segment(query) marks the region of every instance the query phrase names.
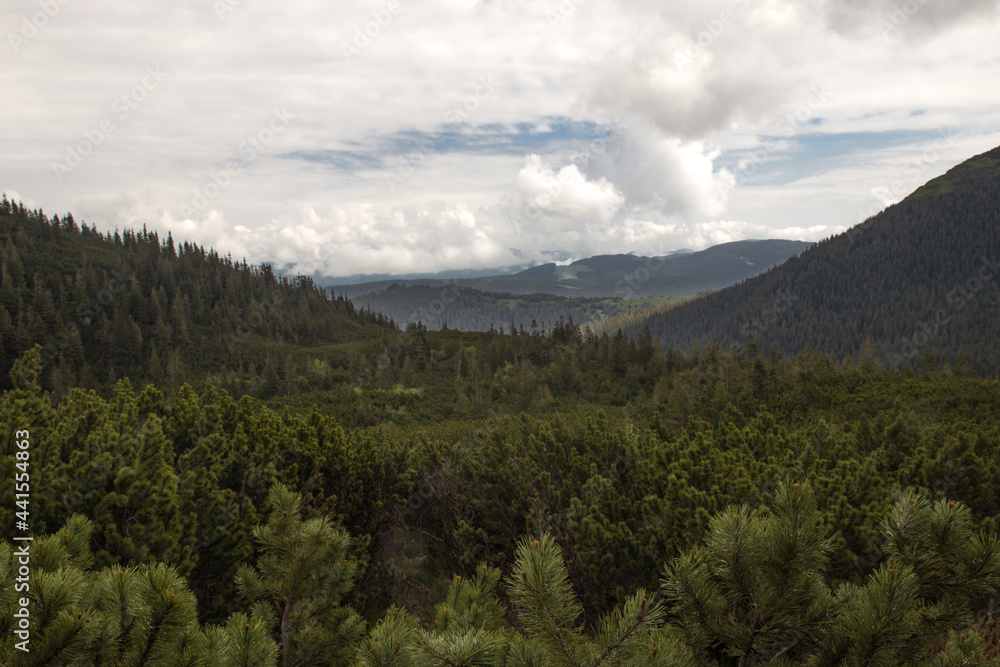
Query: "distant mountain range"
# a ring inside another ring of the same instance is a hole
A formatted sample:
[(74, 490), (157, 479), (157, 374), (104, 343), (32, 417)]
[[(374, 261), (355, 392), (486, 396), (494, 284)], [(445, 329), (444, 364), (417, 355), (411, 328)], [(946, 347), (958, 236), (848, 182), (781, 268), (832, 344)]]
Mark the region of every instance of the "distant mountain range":
[(888, 367), (927, 369), (946, 363), (969, 367), (984, 375), (1000, 374), (1000, 152), (1000, 147), (964, 162), (915, 191), (912, 195), (849, 231), (826, 240), (764, 274), (661, 313), (630, 326), (627, 332), (637, 335), (647, 326), (662, 346), (688, 350), (709, 345), (746, 347), (752, 335), (763, 352), (773, 347), (783, 354), (796, 354), (807, 347), (840, 359), (850, 356), (867, 364), (879, 360)]
[(807, 249), (812, 243), (786, 240), (750, 240), (722, 244), (697, 252), (680, 252), (661, 257), (648, 257), (623, 254), (596, 256), (575, 261), (567, 265), (548, 263), (510, 274), (456, 278), (385, 279), (360, 283), (329, 285), (335, 292), (352, 298), (370, 294), (364, 301), (379, 309), (379, 293), (392, 286), (406, 287), (417, 286), (443, 287), (449, 285), (463, 286), (486, 292), (499, 292), (513, 295), (546, 294), (558, 296), (596, 298), (619, 297), (623, 298), (646, 297), (690, 296), (728, 286), (764, 271)]

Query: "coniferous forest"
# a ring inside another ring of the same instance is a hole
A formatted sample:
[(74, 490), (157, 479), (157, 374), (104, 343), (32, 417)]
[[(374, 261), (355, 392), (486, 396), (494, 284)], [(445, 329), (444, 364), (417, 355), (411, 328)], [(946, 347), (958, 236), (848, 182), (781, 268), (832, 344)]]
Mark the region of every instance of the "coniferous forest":
[[(936, 355), (933, 341), (900, 371), (875, 344), (788, 346), (774, 323), (727, 347), (702, 340), (682, 351), (661, 344), (656, 327), (596, 334), (556, 317), (545, 330), (433, 331), (420, 322), (405, 326), (314, 285), (146, 229), (100, 234), (94, 227), (5, 200), (0, 208), (0, 431), (0, 665), (898, 665), (1000, 665), (1000, 384), (990, 371), (992, 319), (979, 320), (981, 347), (955, 332), (957, 347)], [(981, 206), (996, 229), (995, 199), (973, 200), (955, 219), (972, 220)], [(783, 266), (812, 266), (835, 238)], [(823, 312), (801, 308), (794, 316), (826, 327)], [(856, 243), (882, 238), (877, 217)], [(670, 313), (697, 313), (700, 298)], [(933, 197), (948, 197), (950, 180)]]
[(979, 373), (996, 377), (1000, 368), (1000, 147), (961, 163), (877, 215), (764, 274), (627, 327), (633, 336), (647, 327), (661, 345), (690, 351), (693, 346), (743, 344), (751, 334), (764, 346), (776, 348), (784, 354), (794, 354), (806, 347), (826, 352), (838, 359), (874, 354), (893, 370), (918, 369), (927, 349), (941, 362), (968, 364)]

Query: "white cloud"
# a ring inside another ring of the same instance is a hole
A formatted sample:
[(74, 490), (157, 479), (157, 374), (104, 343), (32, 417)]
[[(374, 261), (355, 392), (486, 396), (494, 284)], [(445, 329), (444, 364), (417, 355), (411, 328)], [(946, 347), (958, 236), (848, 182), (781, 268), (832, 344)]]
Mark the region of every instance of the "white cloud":
[(628, 206), (652, 209), (662, 214), (684, 218), (719, 215), (725, 208), (728, 191), (733, 183), (733, 175), (728, 170), (715, 167), (714, 160), (719, 156), (717, 151), (707, 149), (703, 143), (667, 136), (648, 123), (637, 121), (619, 127), (607, 150), (588, 156), (587, 173), (607, 179), (616, 185), (624, 195)]
[[(274, 247), (273, 258), (280, 266), (289, 266), (300, 272), (310, 274), (314, 272), (339, 276), (390, 271), (401, 273), (508, 265), (517, 261), (507, 249), (497, 244), (487, 229), (482, 229), (474, 214), (461, 204), (453, 206), (437, 201), (421, 209), (398, 209), (387, 215), (378, 212), (369, 204), (357, 204), (335, 207), (324, 214), (310, 208), (302, 208), (253, 231), (244, 231), (242, 242), (249, 253), (260, 253)], [(211, 236), (218, 232), (212, 215), (197, 225)]]
[(603, 224), (610, 222), (623, 204), (624, 198), (611, 183), (602, 178), (595, 182), (589, 182), (576, 165), (567, 165), (559, 169), (558, 174), (537, 155), (529, 155), (525, 161), (525, 165), (518, 173), (516, 179), (516, 191), (521, 200), (523, 215), (531, 219), (542, 218), (561, 221), (567, 226)]
[[(738, 238), (794, 236), (816, 239), (853, 222), (859, 207), (899, 198), (898, 175), (929, 133), (944, 126), (956, 130), (956, 143), (922, 173), (931, 176), (1000, 142), (1000, 88), (988, 85), (1000, 65), (996, 0), (707, 0), (697, 3), (573, 0), (399, 0), (400, 10), (386, 19), (387, 0), (335, 3), (305, 0), (288, 5), (245, 0), (220, 17), (208, 0), (154, 0), (132, 5), (94, 0), (68, 3), (35, 34), (0, 46), (0, 75), (9, 104), (0, 106), (0, 186), (50, 213), (70, 211), (103, 229), (143, 224), (254, 262), (274, 261), (324, 273), (405, 272), (506, 265), (527, 258), (577, 257), (600, 252), (660, 252)], [(391, 189), (386, 181), (411, 136), (438, 140), (411, 175)], [(15, 36), (39, 9), (36, 0), (13, 0), (0, 7), (0, 25)], [(239, 147), (266, 127), (275, 109), (286, 109), (296, 117), (249, 159)], [(559, 135), (569, 121), (617, 130), (601, 151), (592, 150), (591, 136)], [(60, 181), (52, 165), (81, 147), (90, 154)], [(200, 206), (192, 203), (232, 161), (239, 170)], [(306, 157), (342, 150), (356, 156), (349, 170)], [(449, 132), (510, 138), (484, 146), (454, 143)], [(342, 48), (379, 17), (365, 47), (347, 58)], [(764, 151), (752, 175), (738, 169), (753, 147)], [(170, 75), (132, 98), (153, 67)], [(816, 84), (829, 92), (822, 104), (810, 104)], [(827, 138), (871, 137), (843, 145)], [(94, 134), (107, 119), (114, 130)], [(449, 124), (462, 109), (464, 124)]]
[(836, 30), (850, 34), (878, 35), (884, 38), (919, 39), (954, 24), (987, 17), (997, 9), (994, 0), (950, 0), (946, 2), (937, 2), (933, 0), (827, 0), (823, 3), (827, 22)]

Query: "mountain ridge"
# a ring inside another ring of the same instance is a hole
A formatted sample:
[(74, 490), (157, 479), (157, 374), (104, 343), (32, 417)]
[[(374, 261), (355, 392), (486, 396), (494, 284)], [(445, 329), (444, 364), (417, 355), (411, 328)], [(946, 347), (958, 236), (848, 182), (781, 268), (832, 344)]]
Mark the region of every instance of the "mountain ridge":
[(810, 242), (779, 239), (736, 241), (718, 245), (696, 252), (679, 252), (657, 257), (640, 256), (629, 254), (597, 255), (563, 265), (552, 262), (525, 269), (516, 273), (474, 278), (434, 279), (390, 279), (354, 284), (329, 285), (330, 289), (351, 298), (382, 291), (393, 285), (442, 287), (454, 284), (488, 292), (503, 292), (515, 295), (544, 294), (597, 298), (642, 296), (646, 297), (689, 296), (723, 287), (780, 263), (810, 247)]
[(973, 157), (917, 189), (910, 196), (846, 232), (824, 240), (778, 267), (630, 326), (626, 332), (636, 336), (647, 326), (660, 345), (686, 351), (714, 345), (747, 347), (751, 338), (764, 350), (774, 347), (781, 354), (796, 354), (806, 348), (830, 354), (834, 359), (861, 358), (866, 364), (876, 360), (896, 370), (940, 364), (969, 364), (979, 373), (998, 374), (1000, 364), (1000, 147)]

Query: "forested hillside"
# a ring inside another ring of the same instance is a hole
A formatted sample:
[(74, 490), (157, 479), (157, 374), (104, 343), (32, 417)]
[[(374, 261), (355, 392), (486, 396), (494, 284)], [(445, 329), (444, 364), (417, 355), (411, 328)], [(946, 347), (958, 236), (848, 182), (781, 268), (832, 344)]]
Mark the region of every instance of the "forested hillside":
[(1000, 667), (1000, 146), (1000, 0), (505, 0), (325, 2), (20, 0), (0, 4), (10, 51), (3, 60), (0, 184), (0, 667)]
[[(674, 355), (652, 364), (633, 347), (618, 368), (598, 341), (547, 342), (544, 337), (524, 337), (529, 353), (556, 354), (539, 366), (501, 354), (490, 363), (486, 341), (467, 334), (441, 346), (436, 373), (421, 374), (414, 385), (385, 390), (371, 385), (301, 397), (328, 401), (303, 410), (233, 398), (211, 385), (167, 395), (121, 382), (108, 400), (76, 390), (57, 405), (35, 385), (41, 367), (37, 352), (14, 367), (13, 388), (0, 396), (0, 429), (31, 431), (31, 527), (39, 539), (33, 602), (38, 655), (77, 656), (87, 665), (109, 641), (126, 653), (152, 642), (161, 664), (230, 664), (230, 651), (258, 656), (245, 664), (274, 665), (276, 655), (298, 656), (293, 664), (563, 664), (569, 655), (596, 664), (737, 664), (740, 654), (761, 665), (780, 653), (791, 664), (844, 664), (889, 664), (899, 653), (938, 656), (937, 665), (981, 664), (1000, 647), (990, 605), (1000, 586), (1000, 460), (1000, 386), (996, 381), (929, 375), (921, 378), (833, 369), (826, 358), (803, 356), (793, 361), (710, 352), (694, 359)], [(125, 608), (154, 636), (125, 628), (108, 611), (122, 605), (122, 590), (135, 590)], [(12, 485), (3, 487), (0, 520), (8, 537), (16, 509)], [(331, 413), (353, 414), (364, 404), (375, 426), (345, 428)], [(794, 591), (766, 598), (784, 575), (774, 562), (787, 562), (794, 572)], [(1, 475), (14, 479), (15, 438), (6, 438)], [(297, 569), (329, 584), (298, 586), (289, 574)], [(0, 626), (4, 655), (13, 660), (11, 625)], [(497, 397), (476, 408), (473, 397), (488, 388)], [(0, 601), (11, 614), (16, 600), (7, 586)], [(564, 376), (567, 357), (586, 373)], [(480, 348), (485, 352), (471, 367), (461, 363)], [(553, 633), (567, 634), (569, 645), (551, 644)], [(726, 570), (710, 565), (735, 552)]]
[[(107, 236), (9, 203), (4, 208), (3, 345), (11, 367), (0, 406), (0, 664), (119, 665), (634, 665), (869, 664), (988, 665), (1000, 658), (1000, 490), (1000, 381), (972, 376), (968, 366), (923, 363), (917, 373), (889, 373), (868, 357), (847, 365), (806, 349), (788, 357), (756, 345), (702, 347), (692, 354), (660, 349), (649, 333), (585, 333), (568, 321), (511, 333), (404, 328), (327, 295), (307, 281), (288, 281), (202, 249), (144, 232)], [(30, 590), (14, 590), (20, 571), (23, 525), (31, 527)], [(17, 649), (21, 597), (29, 599), (31, 654)], [(51, 340), (60, 330), (80, 337), (79, 347)], [(30, 498), (13, 482), (28, 474)], [(120, 356), (131, 335), (134, 357)], [(160, 356), (180, 361), (156, 370)], [(260, 315), (247, 320), (237, 304)]]
[[(73, 386), (110, 390), (116, 379), (153, 380), (175, 389), (183, 382), (228, 368), (255, 386), (276, 383), (285, 346), (363, 340), (395, 326), (385, 316), (358, 310), (346, 298), (331, 299), (308, 279), (277, 278), (266, 265), (250, 266), (184, 241), (178, 248), (171, 237), (163, 239), (145, 230), (102, 235), (86, 224), (78, 225), (72, 215), (47, 217), (42, 210), (30, 211), (4, 198), (0, 205), (0, 370), (4, 387), (12, 362), (35, 343), (43, 345), (43, 384), (60, 395)], [(244, 345), (249, 339), (268, 342), (263, 345)]]
[(831, 354), (835, 358), (878, 358), (889, 368), (919, 367), (929, 347), (937, 364), (964, 361), (981, 374), (1000, 374), (1000, 147), (973, 158), (922, 187), (902, 201), (847, 232), (827, 240), (765, 274), (653, 317), (629, 330), (633, 336), (647, 326), (661, 345), (686, 350), (709, 344), (744, 346), (752, 334), (764, 350), (773, 346), (784, 354), (794, 354), (805, 347)]
[(415, 285), (409, 286), (393, 285), (383, 290), (351, 299), (359, 308), (381, 313), (402, 325), (419, 323), (430, 329), (450, 328), (466, 331), (487, 331), (491, 329), (526, 333), (551, 331), (560, 321), (583, 325), (614, 317), (625, 312), (651, 309), (667, 303), (678, 303), (684, 301), (685, 297), (668, 297), (641, 299), (607, 298), (573, 298), (541, 294), (514, 295), (509, 293), (487, 292), (454, 284), (443, 286)]

